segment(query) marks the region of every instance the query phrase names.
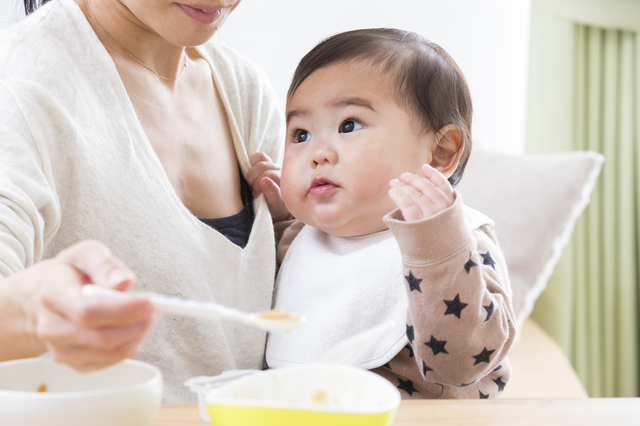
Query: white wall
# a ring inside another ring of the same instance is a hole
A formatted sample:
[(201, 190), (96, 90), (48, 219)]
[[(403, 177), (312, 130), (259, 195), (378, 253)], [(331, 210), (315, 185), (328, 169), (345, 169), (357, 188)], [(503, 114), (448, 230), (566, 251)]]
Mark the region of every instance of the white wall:
[(319, 41), (329, 35), (351, 29), (374, 27), (393, 27), (414, 31), (439, 44), (452, 55), (465, 74), (470, 85), (475, 108), (474, 141), (476, 147), (512, 153), (522, 153), (524, 149), (530, 8), (530, 0), (308, 0), (243, 0), (216, 37), (219, 41), (230, 45), (259, 64), (268, 73), (283, 107), (290, 79), (299, 59)]
[[(291, 77), (299, 59), (319, 41), (329, 35), (346, 30), (371, 27), (394, 27), (414, 31), (439, 44), (452, 55), (465, 74), (470, 85), (475, 108), (474, 143), (479, 148), (514, 153), (523, 152), (524, 148), (530, 7), (530, 0), (279, 0), (243, 0), (216, 37), (219, 42), (229, 44), (261, 66), (271, 79), (282, 106)], [(0, 0), (0, 28), (15, 18), (20, 9), (19, 0)]]

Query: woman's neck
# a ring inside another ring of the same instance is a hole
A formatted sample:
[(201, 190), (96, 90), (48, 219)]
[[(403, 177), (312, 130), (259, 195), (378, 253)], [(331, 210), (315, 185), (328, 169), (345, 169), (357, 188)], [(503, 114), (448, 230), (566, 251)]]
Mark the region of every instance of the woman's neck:
[(186, 59), (184, 52), (185, 48), (170, 43), (142, 21), (119, 0), (73, 0), (78, 3), (97, 36), (113, 57), (114, 53), (131, 61), (137, 60), (161, 76), (173, 78), (179, 75), (183, 69)]

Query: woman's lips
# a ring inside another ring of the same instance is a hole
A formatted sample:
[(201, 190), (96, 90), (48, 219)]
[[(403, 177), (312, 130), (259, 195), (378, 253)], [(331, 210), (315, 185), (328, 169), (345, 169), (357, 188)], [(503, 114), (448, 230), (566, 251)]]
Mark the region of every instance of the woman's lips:
[(216, 21), (222, 13), (224, 9), (222, 8), (213, 10), (212, 12), (205, 12), (204, 10), (182, 4), (178, 4), (183, 11), (190, 17), (196, 21), (202, 24), (209, 25)]

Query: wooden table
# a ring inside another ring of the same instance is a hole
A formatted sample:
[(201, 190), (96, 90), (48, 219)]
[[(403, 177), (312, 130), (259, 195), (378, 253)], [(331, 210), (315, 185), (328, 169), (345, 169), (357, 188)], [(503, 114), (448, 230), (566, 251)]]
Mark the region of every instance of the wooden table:
[[(449, 426), (486, 425), (496, 426), (503, 425), (559, 425), (563, 426), (584, 425), (605, 426), (616, 425), (640, 425), (640, 398), (592, 398), (590, 399), (529, 399), (459, 400), (424, 400), (402, 401), (393, 426), (414, 426), (423, 425), (428, 426), (445, 425)], [(197, 404), (164, 404), (153, 426), (205, 426), (198, 413)]]

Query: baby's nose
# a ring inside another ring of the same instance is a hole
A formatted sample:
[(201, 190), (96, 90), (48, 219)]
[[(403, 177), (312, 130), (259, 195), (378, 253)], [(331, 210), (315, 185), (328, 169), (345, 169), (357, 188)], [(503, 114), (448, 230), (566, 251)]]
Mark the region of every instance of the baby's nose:
[(338, 155), (335, 149), (328, 143), (319, 143), (314, 149), (310, 158), (310, 164), (312, 168), (316, 168), (318, 165), (329, 164), (336, 164), (338, 160)]

